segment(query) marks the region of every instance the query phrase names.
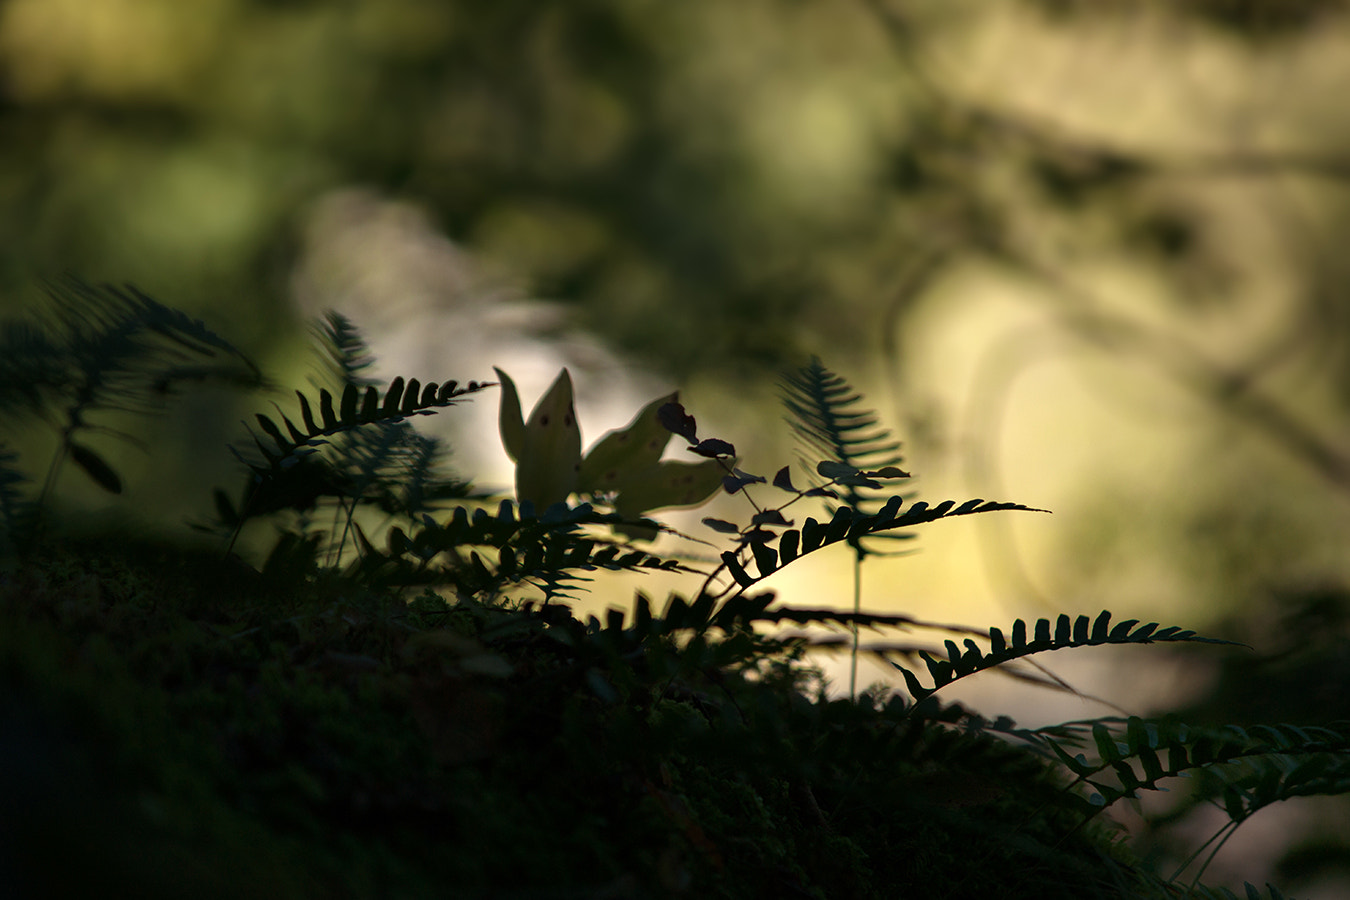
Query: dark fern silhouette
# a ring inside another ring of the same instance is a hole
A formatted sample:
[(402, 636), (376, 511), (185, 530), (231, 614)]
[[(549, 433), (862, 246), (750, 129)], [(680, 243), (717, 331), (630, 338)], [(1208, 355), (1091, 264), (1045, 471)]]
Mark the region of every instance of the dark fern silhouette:
[[(427, 383), (401, 377), (380, 388), (367, 377), (370, 354), (353, 323), (331, 314), (316, 327), (329, 383), (296, 393), (297, 411), (255, 415), (250, 451), (233, 448), (246, 473), (239, 501), (216, 489), (214, 529), (227, 553), (247, 523), (267, 520), (278, 535), (251, 577), (286, 594), (286, 623), (327, 621), (355, 597), (376, 602), (404, 631), (382, 629), (368, 655), (330, 649), (327, 665), (411, 665), (421, 646), (449, 648), (478, 678), (507, 679), (519, 666), (518, 709), (549, 709), (547, 716), (597, 716), (583, 739), (642, 790), (720, 880), (749, 850), (731, 834), (697, 824), (670, 772), (723, 771), (766, 804), (775, 791), (793, 791), (795, 809), (830, 833), (881, 834), (906, 817), (966, 840), (995, 835), (970, 863), (1015, 896), (1234, 897), (1199, 884), (1207, 858), (1185, 887), (1177, 879), (1257, 812), (1280, 800), (1350, 792), (1350, 728), (1274, 724), (1243, 729), (1187, 725), (1169, 718), (1106, 717), (1031, 729), (942, 702), (940, 692), (960, 679), (1014, 668), (1036, 656), (1068, 648), (1152, 644), (1227, 644), (1177, 626), (1115, 619), (1110, 611), (977, 630), (862, 610), (857, 582), (850, 607), (781, 605), (764, 584), (808, 555), (847, 545), (859, 566), (876, 540), (940, 519), (1034, 508), (1004, 501), (912, 502), (886, 485), (905, 479), (898, 448), (846, 381), (815, 360), (785, 381), (784, 403), (816, 482), (798, 489), (786, 465), (771, 479), (742, 470), (732, 442), (699, 435), (697, 420), (670, 394), (646, 405), (630, 425), (599, 440), (588, 457), (529, 436), (546, 416), (503, 416), (519, 464), (544, 473), (592, 461), (572, 493), (540, 510), (533, 502), (479, 492), (444, 467), (444, 447), (414, 431), (411, 420), (453, 408), (495, 385), (479, 381)], [(15, 452), (0, 447), (0, 546), (12, 564), (41, 566), (45, 548), (36, 516), (67, 457), (107, 491), (122, 489), (120, 476), (87, 442), (107, 431), (89, 417), (109, 411), (149, 412), (178, 383), (211, 378), (258, 386), (261, 376), (234, 348), (200, 324), (130, 289), (92, 288), (73, 281), (53, 295), (66, 303), (51, 324), (7, 323), (0, 343), (0, 410), (40, 417), (59, 433), (59, 448), (36, 501)], [(1188, 774), (1193, 787), (1187, 803), (1216, 805), (1228, 821), (1178, 872), (1166, 878), (1116, 853), (1097, 821), (1102, 811)], [(745, 524), (707, 517), (703, 523), (729, 543), (710, 568), (632, 537), (669, 533), (648, 511), (701, 501), (711, 467), (721, 472), (720, 490), (745, 498), (753, 511)], [(568, 603), (600, 572), (685, 574), (698, 585), (691, 597), (671, 592), (661, 609), (641, 592), (630, 609), (580, 618)], [(879, 686), (831, 699), (807, 656), (844, 645), (894, 666), (905, 692)], [(897, 643), (859, 644), (859, 630), (942, 635), (941, 648)], [(659, 456), (672, 435), (703, 462), (666, 464)], [(788, 519), (792, 506), (822, 503), (821, 518)], [(256, 608), (227, 640), (261, 629)], [(566, 390), (546, 401), (572, 413), (569, 381)], [(1024, 879), (1017, 861), (1029, 860), (1047, 875)], [(1280, 898), (1278, 889), (1247, 886), (1247, 897)], [(317, 606), (295, 617), (292, 606), (308, 596)], [(1026, 677), (1063, 688), (1054, 676)], [(779, 504), (756, 499), (771, 489)]]
[(162, 409), (165, 399), (186, 383), (220, 380), (242, 386), (261, 384), (259, 369), (236, 348), (199, 321), (154, 300), (133, 287), (94, 286), (73, 278), (47, 286), (52, 308), (45, 321), (6, 322), (0, 330), (0, 414), (15, 421), (27, 417), (38, 417), (57, 433), (58, 443), (34, 507), (38, 516), (54, 490), (63, 464), (69, 459), (106, 492), (121, 493), (122, 477), (89, 440), (101, 435), (138, 445), (135, 437), (99, 420), (111, 413), (151, 414)]

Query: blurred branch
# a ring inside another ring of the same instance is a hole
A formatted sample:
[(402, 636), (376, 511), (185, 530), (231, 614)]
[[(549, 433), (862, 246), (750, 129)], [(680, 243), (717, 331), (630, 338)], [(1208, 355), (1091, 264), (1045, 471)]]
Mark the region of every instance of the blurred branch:
[(1074, 303), (1073, 308), (1060, 311), (1059, 320), (1076, 335), (1114, 353), (1147, 358), (1179, 384), (1237, 420), (1265, 434), (1339, 490), (1350, 492), (1350, 458), (1307, 424), (1275, 396), (1260, 387), (1255, 376), (1246, 368), (1228, 369), (1206, 358), (1202, 349), (1180, 338), (1121, 317), (1107, 314), (1086, 289), (1053, 270), (1025, 259), (1004, 261)]
[[(966, 429), (968, 434), (980, 433), (982, 439), (968, 443), (965, 468), (973, 491), (998, 496), (1005, 486), (992, 450), (1002, 434), (1008, 396), (1015, 382), (1032, 364), (1048, 360), (1047, 344), (1066, 334), (1113, 354), (1145, 360), (1177, 385), (1209, 403), (1216, 410), (1266, 436), (1338, 490), (1350, 494), (1350, 458), (1301, 419), (1278, 398), (1261, 387), (1254, 372), (1246, 368), (1226, 368), (1207, 358), (1201, 349), (1182, 339), (1116, 315), (1101, 312), (1102, 305), (1087, 289), (1054, 270), (1028, 259), (1002, 254), (998, 261), (1072, 302), (1056, 312), (1056, 322), (1065, 329), (1057, 334), (1037, 325), (1008, 335), (979, 361), (971, 391), (969, 420), (979, 424)], [(1010, 586), (1020, 597), (1043, 605), (1049, 601), (1029, 575), (1007, 522), (988, 522), (979, 530), (987, 563), (999, 570), (999, 582)]]

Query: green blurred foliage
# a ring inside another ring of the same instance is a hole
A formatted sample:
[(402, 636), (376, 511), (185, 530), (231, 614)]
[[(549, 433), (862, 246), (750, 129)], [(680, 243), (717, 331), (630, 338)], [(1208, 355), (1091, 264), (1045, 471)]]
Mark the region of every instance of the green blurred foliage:
[[(1018, 232), (1040, 227), (1048, 209), (1075, 222), (1085, 210), (1105, 210), (1120, 223), (1120, 244), (1170, 263), (1191, 265), (1204, 240), (1194, 219), (1144, 190), (1160, 164), (1143, 154), (1070, 138), (1041, 122), (966, 96), (928, 61), (946, 41), (957, 45), (1000, 14), (972, 3), (751, 0), (734, 4), (591, 0), (563, 5), (375, 0), (308, 2), (121, 0), (11, 0), (0, 12), (4, 73), (0, 144), (0, 295), (31, 300), (34, 276), (63, 272), (136, 283), (187, 308), (227, 307), (262, 341), (285, 296), (305, 211), (326, 190), (358, 184), (426, 205), (452, 237), (521, 277), (530, 293), (573, 303), (584, 325), (678, 376), (710, 366), (750, 369), (795, 359), (826, 344), (876, 351), (870, 323), (889, 305), (893, 322), (917, 293), (904, 276), (939, 245), (946, 256), (1017, 253)], [(1255, 40), (1326, 22), (1343, 4), (1230, 2), (1184, 4), (1177, 13)], [(1050, 28), (1136, 14), (1144, 4), (1027, 3)]]
[[(210, 321), (265, 364), (297, 348), (292, 293), (311, 215), (324, 198), (353, 187), (417, 205), (453, 241), (527, 295), (564, 302), (580, 325), (679, 383), (701, 373), (758, 377), (817, 353), (866, 365), (882, 354), (893, 374), (913, 312), (950, 278), (978, 267), (1041, 290), (1050, 324), (1107, 353), (1139, 359), (1280, 442), (1338, 490), (1350, 489), (1350, 461), (1315, 429), (1292, 429), (1282, 385), (1264, 393), (1266, 375), (1309, 359), (1336, 395), (1310, 415), (1340, 422), (1350, 395), (1350, 305), (1343, 302), (1347, 230), (1341, 124), (1325, 80), (1282, 100), (1279, 140), (1259, 140), (1259, 124), (1204, 136), (1113, 132), (1109, 109), (1088, 122), (1071, 80), (1032, 89), (1019, 74), (1046, 46), (1121, 34), (1124, 72), (1156, 72), (1139, 86), (1141, 108), (1180, 91), (1186, 64), (1222, 49), (1248, 58), (1253, 96), (1269, 66), (1345, 31), (1346, 4), (1340, 0), (1163, 2), (848, 0), (582, 0), (567, 4), (425, 0), (198, 0), (12, 0), (0, 7), (0, 304), (21, 309), (40, 301), (40, 279), (72, 271), (91, 281), (134, 282), (153, 296)], [(1225, 314), (1256, 267), (1290, 274), (1282, 313), (1265, 344), (1216, 368), (1187, 364), (1187, 350), (1082, 291), (1083, 261), (1126, 268), (1163, 292), (1202, 347), (1212, 316)], [(1286, 204), (1231, 193), (1285, 185), (1316, 199)], [(1118, 60), (1083, 53), (1085, 79), (1111, 73)], [(1276, 235), (1252, 252), (1253, 219)], [(220, 433), (199, 432), (193, 447), (221, 445)]]

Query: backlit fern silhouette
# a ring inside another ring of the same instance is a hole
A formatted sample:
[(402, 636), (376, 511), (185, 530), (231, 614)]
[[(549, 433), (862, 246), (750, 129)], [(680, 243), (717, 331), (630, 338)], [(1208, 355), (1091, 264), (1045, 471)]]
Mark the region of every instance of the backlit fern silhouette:
[[(725, 826), (753, 807), (859, 850), (853, 865), (908, 888), (918, 878), (935, 894), (961, 895), (976, 876), (981, 890), (1013, 896), (1234, 897), (1199, 884), (1207, 859), (1184, 887), (1181, 875), (1260, 810), (1283, 799), (1350, 793), (1350, 730), (1342, 726), (1198, 727), (1165, 718), (1107, 717), (1029, 729), (944, 702), (943, 690), (964, 679), (1069, 648), (1153, 644), (1226, 644), (1180, 627), (1115, 619), (1109, 610), (977, 630), (862, 610), (856, 580), (852, 606), (785, 607), (764, 584), (808, 555), (847, 545), (857, 567), (881, 539), (939, 519), (1032, 508), (1002, 501), (914, 502), (887, 487), (905, 478), (897, 446), (845, 380), (815, 360), (785, 381), (784, 401), (815, 484), (798, 489), (786, 465), (771, 479), (741, 470), (733, 443), (705, 436), (674, 394), (648, 403), (629, 426), (600, 438), (588, 454), (548, 439), (555, 412), (575, 415), (565, 375), (526, 422), (515, 396), (501, 427), (521, 464), (565, 496), (541, 509), (528, 498), (490, 497), (442, 469), (442, 447), (411, 427), (416, 418), (448, 409), (494, 385), (395, 378), (382, 388), (368, 378), (370, 355), (353, 323), (332, 314), (317, 327), (330, 381), (297, 393), (295, 410), (255, 415), (250, 450), (235, 449), (247, 479), (238, 501), (217, 489), (215, 527), (228, 548), (249, 521), (268, 519), (280, 533), (250, 582), (250, 598), (268, 584), (287, 598), (282, 625), (300, 633), (304, 657), (326, 621), (342, 641), (321, 652), (322, 664), (387, 675), (390, 698), (426, 681), (418, 653), (443, 650), (433, 683), (465, 693), (481, 678), (505, 685), (527, 740), (557, 731), (571, 754), (611, 771), (653, 803), (649, 827), (679, 835), (720, 885), (737, 885), (775, 860), (772, 841), (749, 840)], [(88, 443), (109, 428), (89, 418), (107, 412), (149, 412), (179, 382), (209, 378), (259, 385), (259, 372), (215, 333), (133, 290), (71, 284), (55, 294), (67, 303), (47, 325), (7, 323), (0, 343), (0, 410), (41, 417), (58, 433), (59, 446), (36, 504), (14, 452), (0, 446), (0, 540), (21, 565), (39, 565), (45, 549), (34, 514), (67, 457), (106, 490), (122, 490), (121, 478)], [(1188, 774), (1192, 788), (1186, 803), (1215, 805), (1228, 821), (1168, 879), (1118, 854), (1097, 822), (1102, 811)], [(747, 524), (705, 518), (729, 543), (709, 572), (627, 537), (662, 533), (649, 510), (701, 502), (714, 469), (722, 490), (747, 498), (753, 510)], [(692, 596), (672, 592), (661, 607), (639, 593), (631, 609), (580, 618), (566, 602), (601, 572), (685, 573), (701, 579)], [(845, 644), (892, 666), (904, 691), (878, 686), (831, 700), (806, 655)], [(880, 868), (874, 861), (917, 835), (959, 846), (963, 869), (920, 875), (916, 856)], [(220, 633), (233, 653), (277, 655), (275, 636), (261, 649), (235, 640), (264, 628), (265, 612), (222, 609), (192, 635)], [(347, 649), (370, 627), (367, 619), (332, 612), (355, 595), (394, 609), (374, 648)], [(837, 887), (838, 870), (791, 843), (815, 891), (875, 896), (867, 879)], [(899, 642), (859, 645), (858, 630), (938, 635), (941, 648)], [(333, 780), (305, 797), (341, 792), (347, 773), (324, 748)], [(673, 435), (699, 463), (662, 460)], [(822, 517), (788, 518), (790, 506), (823, 501)], [(1281, 898), (1278, 889), (1247, 887), (1247, 897)], [(222, 665), (232, 680), (258, 662)], [(318, 604), (297, 616), (290, 609), (308, 596)], [(495, 759), (474, 761), (491, 774)]]
[[(818, 459), (815, 472), (834, 479), (839, 507), (825, 504), (829, 513), (843, 507), (860, 514), (882, 503), (875, 494), (883, 485), (861, 473), (866, 470), (885, 472), (888, 477), (909, 477), (897, 468), (904, 460), (899, 454), (900, 444), (892, 439), (890, 431), (878, 428), (878, 417), (873, 410), (859, 407), (862, 397), (843, 377), (828, 370), (817, 357), (813, 357), (808, 365), (787, 376), (783, 383), (783, 403), (790, 416), (787, 421), (802, 443), (804, 451)], [(855, 612), (861, 611), (862, 561), (873, 551), (863, 543), (863, 533), (847, 538), (853, 550), (853, 607)], [(850, 694), (856, 693), (858, 634), (854, 629), (850, 663)], [(880, 537), (895, 539), (912, 539), (913, 533), (888, 533)]]

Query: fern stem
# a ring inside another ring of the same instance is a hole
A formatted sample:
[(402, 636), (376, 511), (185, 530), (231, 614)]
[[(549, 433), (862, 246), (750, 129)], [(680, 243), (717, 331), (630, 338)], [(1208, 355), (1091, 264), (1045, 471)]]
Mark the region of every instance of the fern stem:
[(1218, 833), (1222, 835), (1197, 871), (1188, 888), (1188, 892), (1193, 892), (1198, 884), (1200, 879), (1217, 854), (1236, 831), (1244, 820), (1236, 820), (1222, 827)]
[[(1181, 863), (1168, 879), (1169, 883), (1176, 881), (1181, 875), (1204, 851), (1208, 847), (1217, 840), (1222, 844), (1225, 832), (1231, 833), (1238, 823), (1230, 820), (1212, 835)], [(1208, 859), (1204, 865), (1208, 866)], [(1193, 881), (1191, 888), (1195, 887)], [(1214, 852), (1218, 852), (1216, 847)], [(1211, 860), (1213, 855), (1211, 852)]]
[[(856, 617), (850, 624), (851, 640), (850, 677), (850, 685), (849, 689), (850, 699), (856, 699), (856, 685), (859, 645), (859, 632)], [(855, 617), (860, 615), (862, 552), (855, 552), (853, 571), (853, 612)]]

